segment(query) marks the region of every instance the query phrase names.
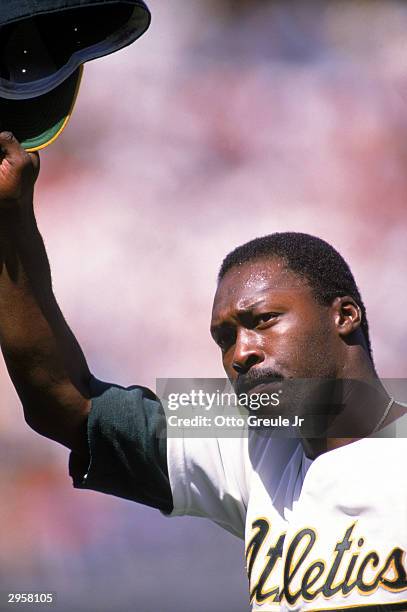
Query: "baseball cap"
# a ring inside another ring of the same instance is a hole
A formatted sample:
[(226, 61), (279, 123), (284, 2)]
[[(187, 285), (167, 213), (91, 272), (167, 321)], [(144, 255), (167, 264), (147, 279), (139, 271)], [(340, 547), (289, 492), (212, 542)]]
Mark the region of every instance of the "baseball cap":
[(65, 128), (72, 114), (78, 92), (84, 66), (80, 66), (74, 73), (54, 89), (40, 96), (28, 99), (11, 100), (0, 98), (0, 131), (6, 130), (11, 131), (24, 148), (28, 151), (37, 151), (53, 143)]
[(41, 0), (41, 3), (22, 0), (8, 0), (7, 7), (0, 2), (0, 129), (12, 131), (27, 150), (37, 150), (45, 147), (55, 140), (66, 126), (72, 113), (83, 72), (83, 63), (114, 52), (132, 43), (146, 31), (149, 26), (151, 18), (149, 10), (142, 0), (129, 0), (122, 2), (110, 0)]

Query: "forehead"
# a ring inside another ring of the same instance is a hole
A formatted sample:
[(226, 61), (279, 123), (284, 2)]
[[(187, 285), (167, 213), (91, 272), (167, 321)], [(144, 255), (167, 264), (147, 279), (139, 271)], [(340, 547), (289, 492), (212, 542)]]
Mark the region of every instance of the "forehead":
[(261, 259), (234, 266), (227, 272), (220, 282), (215, 295), (212, 315), (212, 319), (224, 318), (229, 312), (248, 309), (258, 304), (274, 298), (289, 301), (309, 298), (312, 292), (306, 279), (289, 269), (283, 259)]

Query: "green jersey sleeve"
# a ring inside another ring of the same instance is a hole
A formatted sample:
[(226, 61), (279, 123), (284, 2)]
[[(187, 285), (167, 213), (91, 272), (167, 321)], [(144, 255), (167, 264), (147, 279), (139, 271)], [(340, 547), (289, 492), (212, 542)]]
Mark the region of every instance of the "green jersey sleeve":
[(132, 500), (158, 509), (166, 513), (172, 513), (173, 504), (167, 465), (167, 450), (166, 419), (161, 403), (152, 391), (140, 386), (124, 388), (117, 385), (103, 382), (93, 378), (91, 382), (92, 404), (87, 426), (89, 461), (85, 466), (83, 458), (72, 452), (70, 457), (69, 470), (75, 488), (90, 489)]

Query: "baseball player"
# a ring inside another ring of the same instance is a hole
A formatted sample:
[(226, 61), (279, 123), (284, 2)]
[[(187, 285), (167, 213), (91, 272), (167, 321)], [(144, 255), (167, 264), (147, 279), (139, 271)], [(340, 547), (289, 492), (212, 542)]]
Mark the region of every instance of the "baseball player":
[[(171, 516), (188, 515), (206, 517), (244, 540), (252, 610), (319, 610), (407, 610), (406, 550), (407, 546), (405, 457), (406, 441), (399, 436), (405, 422), (405, 408), (387, 394), (377, 377), (371, 352), (366, 311), (350, 269), (339, 254), (326, 242), (305, 234), (281, 233), (254, 240), (228, 254), (221, 267), (212, 315), (211, 332), (222, 353), (225, 372), (238, 394), (269, 390), (286, 381), (333, 381), (340, 387), (351, 379), (374, 389), (374, 394), (357, 396), (352, 385), (342, 396), (346, 426), (343, 434), (329, 435), (330, 419), (326, 419), (325, 435), (315, 431), (312, 435), (287, 438), (250, 429), (248, 436), (198, 438), (162, 435), (167, 425), (164, 409), (153, 392), (138, 385), (127, 389), (94, 378), (77, 342), (61, 314), (52, 291), (49, 264), (33, 211), (33, 190), (39, 167), (38, 155), (25, 152), (10, 133), (1, 133), (0, 194), (0, 341), (7, 366), (22, 403), (27, 423), (36, 431), (71, 448), (70, 470), (75, 486), (102, 491), (152, 506)], [(308, 417), (309, 406), (298, 394), (299, 416)], [(324, 403), (326, 416), (331, 417), (334, 401)]]

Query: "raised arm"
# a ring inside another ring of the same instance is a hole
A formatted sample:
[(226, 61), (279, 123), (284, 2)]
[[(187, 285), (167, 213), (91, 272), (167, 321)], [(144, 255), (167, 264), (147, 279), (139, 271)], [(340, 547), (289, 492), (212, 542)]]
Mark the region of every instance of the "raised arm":
[(90, 408), (89, 391), (90, 374), (86, 361), (79, 345), (64, 319), (53, 294), (50, 269), (44, 245), (36, 224), (33, 207), (34, 186), (39, 170), (39, 155), (26, 153), (10, 133), (2, 132), (0, 136), (0, 343), (7, 367), (23, 406), (26, 421), (36, 432), (57, 441), (81, 454), (86, 454), (86, 420)]

